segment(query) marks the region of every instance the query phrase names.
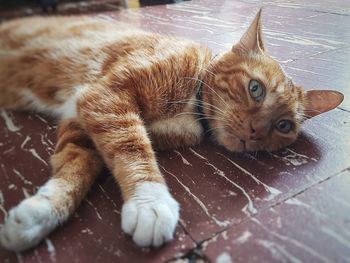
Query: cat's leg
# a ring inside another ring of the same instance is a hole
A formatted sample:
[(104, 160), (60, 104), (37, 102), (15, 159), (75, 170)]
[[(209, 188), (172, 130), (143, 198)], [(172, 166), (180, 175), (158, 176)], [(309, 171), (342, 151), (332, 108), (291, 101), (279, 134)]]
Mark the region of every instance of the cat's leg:
[(158, 167), (152, 146), (142, 120), (137, 112), (137, 104), (128, 97), (104, 96), (99, 93), (86, 95), (84, 101), (80, 104), (78, 112), (87, 130), (102, 154), (106, 163), (119, 183), (124, 201), (121, 218), (123, 231), (132, 236), (135, 243), (141, 246), (159, 246), (172, 239), (179, 217), (179, 205), (170, 194), (163, 177)]
[(153, 146), (157, 149), (162, 150), (172, 149), (181, 147), (190, 146), (196, 145), (200, 143), (203, 137), (203, 129), (196, 116), (189, 111), (187, 114), (183, 114), (170, 118), (163, 120), (156, 121), (147, 126), (147, 130), (149, 131), (152, 141)]
[(42, 239), (70, 216), (86, 194), (94, 180), (100, 172), (103, 166), (102, 160), (95, 149), (93, 143), (84, 131), (74, 119), (62, 121), (58, 133), (58, 142), (56, 146), (55, 152), (51, 159), (53, 171), (53, 177), (44, 185), (40, 188), (34, 196), (25, 199), (17, 206), (11, 209), (8, 217), (0, 233), (0, 242), (2, 246), (10, 250), (19, 251), (29, 248), (39, 243)]

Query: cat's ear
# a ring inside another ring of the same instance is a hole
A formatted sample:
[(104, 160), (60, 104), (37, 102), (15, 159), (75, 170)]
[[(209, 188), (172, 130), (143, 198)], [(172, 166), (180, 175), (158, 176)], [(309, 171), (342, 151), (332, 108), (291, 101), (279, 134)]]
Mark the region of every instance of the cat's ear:
[(238, 43), (233, 46), (232, 50), (234, 51), (247, 52), (251, 52), (262, 53), (265, 51), (265, 47), (263, 39), (262, 30), (261, 19), (261, 15), (262, 9), (260, 9), (255, 17), (253, 21)]
[(335, 108), (342, 102), (344, 98), (343, 94), (337, 91), (327, 90), (311, 90), (306, 92), (306, 97), (305, 114), (307, 118), (310, 118), (320, 114), (326, 112)]

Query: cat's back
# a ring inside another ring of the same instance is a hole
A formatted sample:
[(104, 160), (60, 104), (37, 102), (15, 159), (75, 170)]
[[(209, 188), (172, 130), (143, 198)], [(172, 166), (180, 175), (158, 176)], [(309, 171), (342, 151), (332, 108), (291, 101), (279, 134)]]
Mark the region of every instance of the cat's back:
[[(0, 86), (6, 86), (12, 90), (15, 88), (29, 88), (33, 91), (39, 89), (46, 90), (56, 82), (55, 86), (59, 89), (64, 88), (69, 90), (73, 86), (79, 85), (79, 82), (95, 81), (101, 74), (101, 68), (106, 58), (104, 47), (109, 46), (118, 46), (119, 42), (135, 35), (146, 36), (147, 33), (119, 22), (99, 17), (75, 16), (58, 16), (56, 17), (40, 17), (22, 18), (6, 22), (0, 24)], [(27, 87), (29, 82), (32, 87)]]
[(107, 45), (115, 45), (120, 41), (134, 35), (147, 35), (147, 33), (137, 29), (132, 29), (128, 26), (122, 23), (97, 17), (75, 16), (64, 16), (62, 17), (42, 17), (22, 18), (0, 24), (0, 68), (2, 72), (9, 71), (8, 65), (13, 65), (17, 67), (17, 71), (21, 69), (29, 73), (31, 71), (33, 64), (42, 66), (49, 69), (56, 74), (71, 74), (78, 69), (86, 76), (92, 77), (99, 75), (100, 67), (105, 58), (103, 47)]
[[(196, 49), (200, 46), (189, 41), (163, 35), (159, 35), (141, 30), (120, 22), (105, 17), (69, 16), (61, 17), (35, 17), (18, 19), (0, 24), (0, 66), (7, 68), (9, 64), (15, 65), (19, 68), (27, 68), (31, 64), (59, 64), (61, 69), (60, 73), (69, 72), (70, 74), (78, 69), (85, 69), (85, 75), (94, 76), (105, 74), (105, 70), (115, 64), (125, 65), (131, 62), (136, 65), (143, 65), (166, 59), (170, 56), (179, 57), (189, 49)], [(45, 68), (53, 68), (49, 66)]]
[(100, 17), (72, 16), (63, 16), (59, 17), (39, 17), (23, 18), (14, 20), (0, 24), (0, 48), (3, 50), (14, 50), (18, 51), (24, 49), (44, 48), (61, 49), (78, 48), (78, 46), (85, 47), (99, 46), (104, 43), (113, 42), (128, 36), (136, 34), (145, 34), (144, 32), (119, 22), (104, 19)]
[[(210, 51), (205, 47), (190, 41), (164, 35), (160, 35), (143, 31), (105, 17), (67, 16), (65, 17), (39, 17), (18, 19), (0, 24), (0, 89), (7, 92), (8, 96), (0, 101), (0, 106), (14, 105), (13, 99), (9, 104), (9, 97), (20, 96), (16, 101), (25, 99), (25, 103), (31, 103), (33, 97), (43, 105), (59, 105), (71, 97), (78, 88), (102, 79), (109, 83), (120, 83), (127, 79), (134, 83), (133, 88), (144, 91), (144, 86), (153, 86), (149, 94), (158, 94), (161, 87), (162, 93), (176, 101), (180, 84), (185, 79), (197, 76), (202, 68), (206, 66), (211, 56)], [(140, 87), (140, 78), (144, 85)], [(150, 80), (149, 85), (145, 81)], [(186, 81), (183, 85), (188, 86)]]
[(63, 17), (37, 17), (17, 19), (0, 24), (0, 90), (3, 95), (0, 99), (0, 107), (15, 108), (21, 108), (25, 104), (31, 104), (32, 98), (38, 98), (43, 105), (59, 105), (74, 93), (75, 88), (85, 83), (93, 81), (101, 76), (101, 67), (106, 59), (106, 55), (103, 50), (104, 46), (115, 44), (131, 35), (145, 35), (148, 34), (117, 22), (96, 17), (74, 16), (65, 16)]

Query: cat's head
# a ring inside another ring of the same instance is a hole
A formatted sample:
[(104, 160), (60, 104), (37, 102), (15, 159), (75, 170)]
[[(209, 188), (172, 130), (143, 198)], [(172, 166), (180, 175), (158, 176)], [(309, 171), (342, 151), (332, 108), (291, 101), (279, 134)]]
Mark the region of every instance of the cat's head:
[(295, 141), (301, 128), (301, 124), (304, 120), (337, 107), (343, 99), (343, 95), (335, 91), (324, 91), (318, 90), (306, 91), (300, 86), (295, 85), (285, 74), (278, 62), (269, 56), (266, 51), (262, 35), (260, 15), (260, 10), (251, 25), (237, 44), (228, 52), (213, 60), (206, 74), (203, 96), (205, 100), (204, 109), (208, 117), (212, 131), (218, 143), (233, 151), (275, 150), (288, 145)]

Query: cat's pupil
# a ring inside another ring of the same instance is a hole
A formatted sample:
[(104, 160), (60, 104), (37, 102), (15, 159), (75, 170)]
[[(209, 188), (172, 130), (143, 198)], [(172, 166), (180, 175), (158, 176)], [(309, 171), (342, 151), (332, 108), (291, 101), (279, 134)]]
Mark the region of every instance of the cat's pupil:
[(264, 95), (264, 90), (262, 86), (259, 82), (255, 80), (251, 80), (249, 84), (249, 92), (251, 96), (254, 100), (258, 102), (262, 100)]
[(288, 133), (291, 130), (292, 126), (291, 122), (286, 120), (281, 120), (277, 125), (278, 130), (284, 133)]

